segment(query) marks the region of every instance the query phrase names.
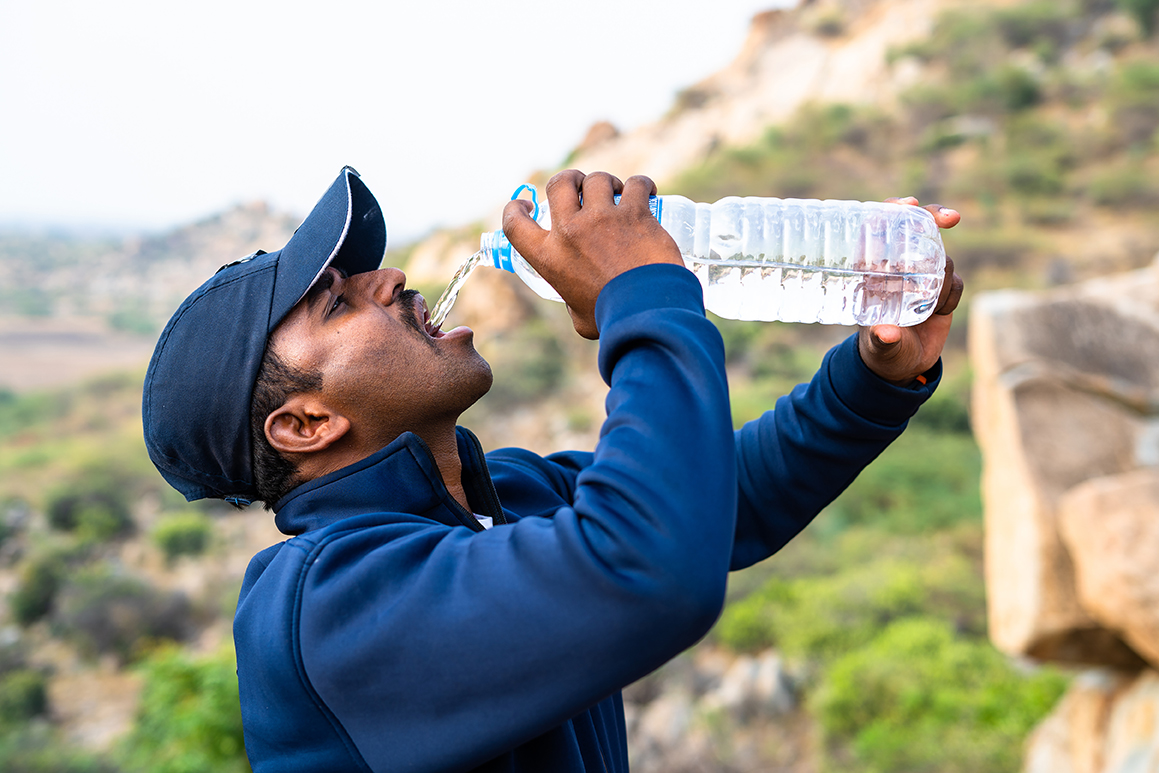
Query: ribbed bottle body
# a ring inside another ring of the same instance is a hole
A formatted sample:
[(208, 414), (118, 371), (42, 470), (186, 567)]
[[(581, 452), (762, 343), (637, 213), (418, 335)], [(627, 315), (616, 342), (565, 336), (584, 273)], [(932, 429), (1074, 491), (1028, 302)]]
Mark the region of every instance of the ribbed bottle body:
[(851, 325), (897, 324), (914, 326), (932, 314), (944, 279), (945, 253), (933, 215), (918, 207), (874, 202), (728, 197), (711, 204), (696, 203), (679, 196), (662, 196), (659, 221), (675, 240), (687, 264), (704, 286), (706, 307), (723, 318)]

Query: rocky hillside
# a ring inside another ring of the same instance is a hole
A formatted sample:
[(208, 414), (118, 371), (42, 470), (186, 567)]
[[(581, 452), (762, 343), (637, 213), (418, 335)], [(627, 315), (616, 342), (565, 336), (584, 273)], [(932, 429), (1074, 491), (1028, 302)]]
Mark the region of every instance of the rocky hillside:
[(940, 12), (957, 4), (952, 0), (845, 0), (811, 0), (792, 10), (772, 10), (756, 16), (740, 53), (728, 67), (683, 90), (668, 115), (627, 135), (596, 128), (571, 159), (578, 168), (615, 170), (618, 175), (647, 174), (661, 182), (669, 182), (722, 147), (742, 147), (757, 141), (771, 125), (782, 124), (807, 103), (843, 103), (895, 108), (899, 93), (920, 79), (920, 72), (910, 63), (895, 67), (888, 57), (890, 51), (928, 37)]

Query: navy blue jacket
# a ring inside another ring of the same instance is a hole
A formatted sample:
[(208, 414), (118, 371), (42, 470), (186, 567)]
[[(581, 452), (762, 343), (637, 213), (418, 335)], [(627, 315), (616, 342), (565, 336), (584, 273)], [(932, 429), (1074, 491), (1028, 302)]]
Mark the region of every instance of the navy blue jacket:
[(732, 432), (721, 336), (703, 314), (701, 287), (691, 273), (673, 266), (647, 266), (622, 275), (605, 287), (597, 304), (601, 373), (609, 385), (606, 420), (595, 452), (540, 456), (515, 448), (484, 454), (471, 433), (458, 429), (464, 484), (473, 512), (493, 518), (494, 528), (486, 530), (450, 496), (423, 441), (408, 433), (367, 459), (297, 488), (275, 506), (278, 527), (293, 537), (256, 555), (247, 572), (234, 622), (247, 753), (255, 771), (628, 771), (621, 688), (658, 667), (704, 636), (723, 604), (727, 571), (752, 564), (781, 548), (901, 431), (934, 384), (904, 390), (881, 381), (862, 365), (852, 338), (829, 353), (817, 375), (762, 417)]

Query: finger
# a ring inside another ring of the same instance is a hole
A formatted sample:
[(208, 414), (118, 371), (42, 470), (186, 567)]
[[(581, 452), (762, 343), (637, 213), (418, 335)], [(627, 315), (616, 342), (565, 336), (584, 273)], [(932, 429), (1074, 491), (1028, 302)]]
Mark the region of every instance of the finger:
[(938, 315), (948, 315), (953, 313), (959, 304), (964, 290), (964, 282), (960, 276), (954, 272), (949, 279), (943, 283), (943, 290), (937, 307), (934, 313)]
[(611, 205), (613, 201), (613, 196), (623, 190), (623, 183), (617, 178), (605, 172), (595, 172), (585, 177), (582, 184), (583, 205), (588, 205), (592, 204)]
[(624, 187), (624, 191), (621, 201), (621, 205), (628, 204), (638, 211), (647, 210), (649, 197), (657, 195), (657, 188), (654, 182), (649, 177), (642, 175), (634, 175), (628, 179)]
[(961, 216), (959, 212), (953, 209), (936, 204), (930, 204), (923, 207), (933, 215), (938, 227), (943, 229), (952, 228), (960, 222)]
[(900, 342), (902, 334), (902, 330), (899, 326), (887, 324), (881, 324), (870, 327), (870, 334), (874, 348), (879, 350), (888, 348), (893, 346)]
[(915, 206), (919, 206), (919, 201), (917, 198), (910, 196), (904, 197), (892, 197), (885, 199), (885, 203), (890, 203)]
[(585, 175), (578, 170), (570, 169), (555, 174), (547, 183), (546, 192), (553, 218), (557, 218), (562, 215), (574, 214), (580, 208), (580, 193)]
[(511, 243), (519, 253), (525, 256), (534, 255), (548, 234), (531, 216), (534, 207), (531, 202), (523, 199), (511, 200), (504, 208), (502, 220), (503, 232)]

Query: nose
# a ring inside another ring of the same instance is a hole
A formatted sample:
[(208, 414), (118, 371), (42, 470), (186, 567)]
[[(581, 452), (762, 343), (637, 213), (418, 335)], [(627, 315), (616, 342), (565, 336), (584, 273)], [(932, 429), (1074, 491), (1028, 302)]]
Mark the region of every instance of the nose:
[(364, 286), (365, 290), (379, 303), (383, 305), (390, 305), (398, 295), (405, 288), (406, 277), (403, 271), (397, 268), (390, 267), (352, 276), (347, 281), (356, 281)]

